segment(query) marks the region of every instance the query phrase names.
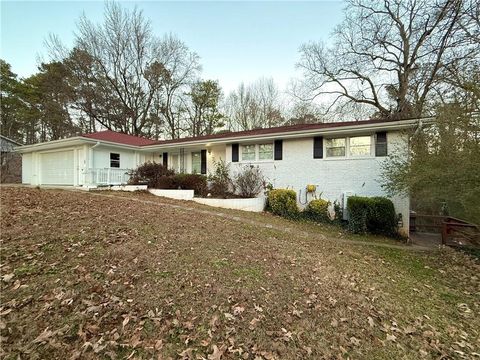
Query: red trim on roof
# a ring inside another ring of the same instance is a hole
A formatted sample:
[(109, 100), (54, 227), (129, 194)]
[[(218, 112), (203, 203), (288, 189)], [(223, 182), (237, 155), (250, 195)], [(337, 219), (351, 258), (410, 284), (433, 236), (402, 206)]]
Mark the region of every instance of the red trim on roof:
[(83, 135), (82, 137), (104, 141), (112, 142), (122, 144), (136, 146), (140, 146), (151, 145), (156, 143), (156, 141), (142, 137), (121, 133), (109, 130), (102, 131)]

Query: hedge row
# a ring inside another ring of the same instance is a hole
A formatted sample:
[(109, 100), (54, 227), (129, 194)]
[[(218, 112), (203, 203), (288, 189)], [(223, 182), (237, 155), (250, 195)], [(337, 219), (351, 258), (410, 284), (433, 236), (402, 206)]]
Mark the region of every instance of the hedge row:
[(297, 205), (296, 192), (288, 189), (275, 189), (268, 192), (267, 205), (267, 211), (280, 216), (292, 219), (305, 218), (317, 222), (329, 222), (330, 220), (328, 210), (329, 202), (322, 199), (315, 199), (310, 202), (304, 211), (300, 211)]
[(194, 194), (204, 196), (207, 194), (208, 190), (207, 181), (207, 177), (203, 175), (195, 174), (187, 174), (181, 173), (162, 177), (158, 182), (156, 188), (163, 189), (175, 189), (194, 190)]
[(185, 189), (194, 190), (195, 195), (206, 195), (208, 187), (207, 186), (207, 179), (205, 176), (196, 174), (177, 174), (172, 170), (168, 169), (161, 164), (153, 162), (146, 162), (130, 173), (129, 184), (147, 184), (149, 188), (168, 189)]
[[(375, 234), (381, 234), (391, 236), (395, 235), (397, 230), (397, 219), (393, 203), (388, 199), (384, 197), (363, 197), (353, 196), (348, 199), (347, 207), (349, 215), (349, 220), (348, 227), (351, 232), (363, 234), (367, 232)], [(330, 218), (328, 208), (330, 204), (327, 200), (319, 199), (312, 200), (307, 206), (303, 212), (298, 209), (295, 191), (286, 189), (275, 189), (268, 192), (267, 205), (267, 210), (274, 214), (288, 218), (295, 219), (302, 218), (317, 222), (333, 222)], [(336, 217), (335, 222), (341, 221), (342, 214), (338, 203), (334, 203)]]
[(354, 233), (358, 233), (362, 234), (368, 232), (376, 234), (381, 234), (390, 236), (395, 234), (397, 229), (397, 218), (392, 200), (382, 197), (365, 197), (353, 196), (348, 198), (347, 207), (349, 215), (349, 229)]

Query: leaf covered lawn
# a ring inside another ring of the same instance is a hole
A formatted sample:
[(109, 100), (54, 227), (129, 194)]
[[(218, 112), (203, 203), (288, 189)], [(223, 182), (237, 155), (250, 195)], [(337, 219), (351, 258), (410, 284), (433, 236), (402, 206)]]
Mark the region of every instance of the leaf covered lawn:
[[(1, 189), (1, 284), (0, 303), (1, 357), (8, 359), (91, 359), (95, 358), (112, 359), (238, 359), (427, 358), (478, 358), (480, 353), (480, 265), (472, 259), (448, 249), (420, 252), (393, 248), (348, 244), (301, 235), (301, 231), (286, 232), (252, 225), (192, 210), (162, 205), (162, 200), (146, 194), (132, 194), (123, 198), (101, 196), (78, 192), (14, 187)], [(134, 199), (150, 199), (153, 203), (139, 202)], [(271, 219), (277, 223), (285, 220)]]

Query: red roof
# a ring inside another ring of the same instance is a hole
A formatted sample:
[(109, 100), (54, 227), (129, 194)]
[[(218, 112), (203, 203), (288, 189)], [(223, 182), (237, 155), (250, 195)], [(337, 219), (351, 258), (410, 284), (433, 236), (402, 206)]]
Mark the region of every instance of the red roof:
[(358, 125), (387, 123), (396, 120), (375, 119), (373, 120), (351, 121), (325, 123), (303, 124), (289, 125), (269, 128), (265, 128), (242, 131), (234, 132), (226, 132), (218, 134), (208, 135), (196, 137), (191, 137), (167, 140), (159, 140), (154, 143), (159, 145), (179, 143), (223, 138), (231, 138), (248, 136), (265, 135), (290, 132), (327, 129), (328, 128), (333, 128), (345, 126), (351, 126)]
[[(83, 135), (83, 137), (129, 145), (138, 146), (157, 145), (181, 143), (192, 141), (198, 141), (215, 139), (243, 137), (250, 136), (276, 134), (299, 131), (318, 130), (348, 126), (387, 123), (396, 120), (374, 119), (375, 120), (353, 121), (307, 124), (300, 124), (250, 130), (234, 132), (226, 132), (217, 134), (195, 137), (191, 137), (168, 140), (153, 140), (141, 137), (116, 132), (109, 130)], [(407, 121), (412, 119), (403, 119)]]
[(106, 141), (128, 145), (137, 146), (151, 145), (156, 143), (156, 141), (142, 137), (130, 135), (109, 130), (102, 131), (88, 134), (81, 136), (84, 137), (94, 139), (102, 141)]

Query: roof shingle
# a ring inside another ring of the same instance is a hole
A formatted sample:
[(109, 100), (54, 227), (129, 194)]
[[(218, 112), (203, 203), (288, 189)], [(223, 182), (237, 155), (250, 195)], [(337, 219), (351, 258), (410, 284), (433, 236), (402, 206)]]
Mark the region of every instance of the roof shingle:
[(107, 141), (117, 143), (128, 145), (137, 146), (142, 146), (155, 144), (157, 141), (141, 137), (117, 132), (109, 130), (102, 131), (83, 135), (82, 137), (103, 141)]
[[(244, 137), (248, 136), (267, 135), (279, 134), (291, 132), (314, 130), (318, 130), (341, 127), (348, 126), (387, 123), (395, 120), (375, 119), (359, 121), (334, 122), (328, 123), (302, 124), (257, 129), (234, 132), (224, 132), (219, 134), (215, 134), (196, 137), (189, 137), (177, 139), (165, 140), (153, 140), (145, 138), (116, 132), (109, 130), (83, 135), (81, 136), (88, 138), (136, 146), (161, 145), (184, 143), (194, 141), (211, 140), (215, 139)], [(412, 119), (403, 119), (407, 121)]]

